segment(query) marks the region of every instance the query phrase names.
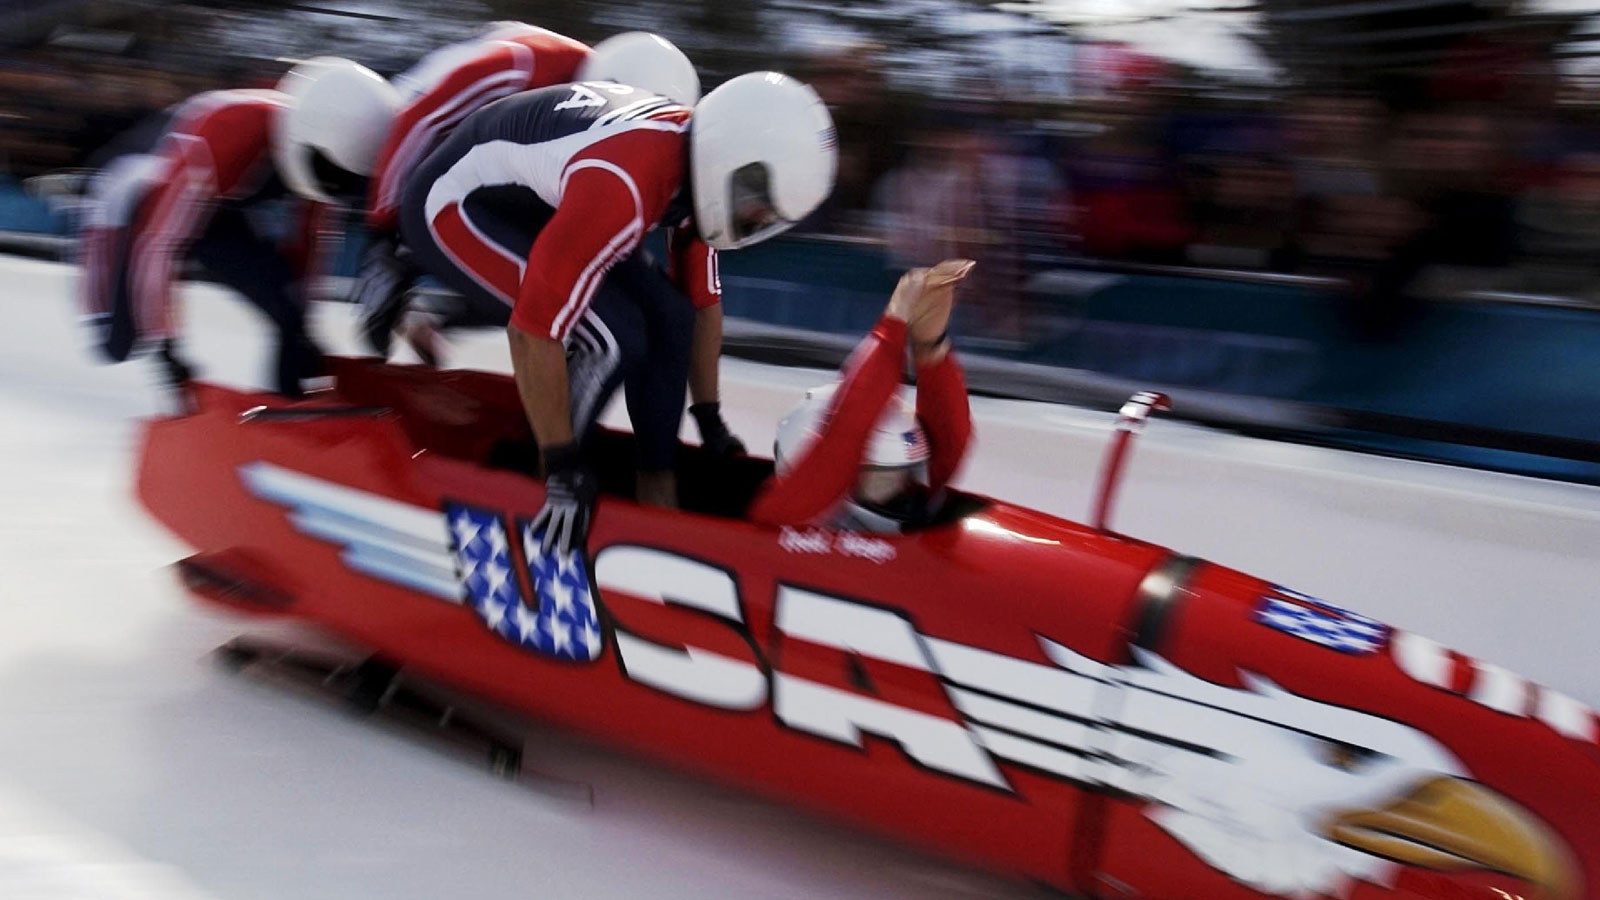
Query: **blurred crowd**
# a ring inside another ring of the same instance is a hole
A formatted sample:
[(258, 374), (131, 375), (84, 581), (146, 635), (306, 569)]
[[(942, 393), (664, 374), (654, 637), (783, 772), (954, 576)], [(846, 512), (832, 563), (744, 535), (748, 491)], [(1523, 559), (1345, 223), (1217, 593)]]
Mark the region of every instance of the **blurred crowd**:
[[(1003, 81), (970, 81), (945, 94), (907, 91), (886, 74), (883, 48), (864, 43), (796, 56), (788, 67), (814, 86), (834, 111), (842, 152), (837, 190), (805, 230), (882, 241), (897, 264), (956, 257), (978, 258), (984, 329), (997, 336), (1020, 336), (1029, 329), (1030, 279), (1043, 270), (1090, 261), (1187, 266), (1339, 278), (1352, 286), (1353, 308), (1364, 327), (1389, 328), (1420, 297), (1468, 289), (1600, 298), (1600, 119), (1546, 66), (1487, 67), (1469, 54), (1418, 80), (1408, 97), (1357, 91), (1203, 91), (1168, 63), (1127, 50), (1107, 55), (1110, 69), (1093, 73), (1095, 89), (1067, 98), (1015, 97)], [(270, 83), (268, 67), (199, 73), (73, 54), (7, 56), (0, 66), (0, 171), (18, 177), (94, 162), (97, 149), (144, 117), (200, 89)]]
[[(143, 4), (103, 28), (63, 24), (41, 39), (8, 48), (0, 33), (0, 178), (21, 179), (65, 168), (96, 166), (111, 141), (182, 99), (212, 89), (273, 87), (293, 58), (318, 53), (359, 56), (382, 72), (394, 73), (431, 48), (460, 38), (481, 25), (489, 10), (465, 0), (384, 0), (373, 4), (383, 16), (353, 11), (333, 17), (287, 7), (276, 9), (237, 2)], [(27, 25), (27, 19), (13, 24), (0, 4), (0, 25)], [(414, 6), (439, 9), (438, 17), (420, 16)], [(458, 5), (479, 16), (477, 21), (462, 21)]]
[(19, 179), (54, 170), (91, 164), (95, 151), (148, 115), (221, 81), (126, 64), (116, 60), (103, 63), (47, 57), (24, 56), (7, 58), (0, 66), (0, 133), (0, 171)]
[(823, 69), (814, 82), (836, 111), (845, 157), (834, 207), (816, 230), (879, 237), (901, 261), (959, 256), (981, 259), (992, 332), (1024, 332), (1028, 278), (1041, 269), (1088, 260), (1334, 277), (1350, 285), (1358, 324), (1378, 331), (1392, 326), (1421, 298), (1472, 291), (1556, 294), (1600, 301), (1600, 120), (1582, 99), (1563, 95), (1553, 72), (1522, 68), (1498, 78), (1452, 66), (1423, 81), (1403, 102), (1353, 91), (1228, 98), (1183, 91), (1160, 61), (1129, 56), (1102, 96), (1064, 107), (998, 102), (935, 102), (910, 115), (854, 52), (848, 79)]

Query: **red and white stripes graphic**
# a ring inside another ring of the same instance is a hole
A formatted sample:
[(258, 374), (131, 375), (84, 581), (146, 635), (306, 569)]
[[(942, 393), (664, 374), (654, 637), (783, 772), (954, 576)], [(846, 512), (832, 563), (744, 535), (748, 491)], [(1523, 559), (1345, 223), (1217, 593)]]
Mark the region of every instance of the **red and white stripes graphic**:
[(1594, 711), (1575, 699), (1531, 682), (1500, 666), (1480, 661), (1451, 650), (1432, 640), (1410, 633), (1397, 631), (1392, 642), (1392, 655), (1398, 667), (1413, 679), (1437, 689), (1462, 695), (1480, 705), (1512, 717), (1536, 719), (1566, 737), (1592, 744), (1600, 744), (1600, 719)]

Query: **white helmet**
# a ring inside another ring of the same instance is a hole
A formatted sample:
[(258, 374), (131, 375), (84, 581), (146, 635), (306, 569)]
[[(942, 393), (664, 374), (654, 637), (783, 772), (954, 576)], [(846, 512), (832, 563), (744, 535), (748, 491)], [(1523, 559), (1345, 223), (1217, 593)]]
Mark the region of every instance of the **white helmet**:
[(697, 229), (706, 243), (718, 249), (733, 249), (757, 243), (784, 231), (816, 209), (832, 191), (837, 167), (837, 139), (832, 119), (821, 99), (809, 86), (776, 72), (754, 72), (735, 77), (713, 90), (696, 106), (691, 127), (690, 161)]
[(504, 41), (545, 31), (535, 26), (515, 20), (497, 20), (486, 26), (478, 39), (484, 41)]
[[(912, 406), (897, 394), (889, 402), (875, 425), (867, 445), (852, 502), (879, 506), (898, 495), (913, 481), (923, 476), (923, 467), (930, 455), (929, 443)], [(780, 474), (788, 472), (828, 425), (827, 420), (838, 384), (807, 390), (804, 401), (779, 423), (774, 451), (776, 467)]]
[(333, 195), (359, 189), (359, 179), (370, 175), (401, 100), (396, 89), (375, 72), (351, 60), (335, 57), (319, 57), (296, 64), (279, 82), (277, 89), (288, 96), (289, 102), (277, 111), (273, 137), (273, 152), (278, 171), (290, 189), (307, 198), (324, 202), (337, 202)]
[(645, 32), (628, 32), (613, 36), (595, 45), (576, 73), (575, 81), (609, 81), (644, 89), (686, 106), (692, 106), (700, 99), (700, 82), (694, 66), (683, 52), (670, 42), (656, 34)]

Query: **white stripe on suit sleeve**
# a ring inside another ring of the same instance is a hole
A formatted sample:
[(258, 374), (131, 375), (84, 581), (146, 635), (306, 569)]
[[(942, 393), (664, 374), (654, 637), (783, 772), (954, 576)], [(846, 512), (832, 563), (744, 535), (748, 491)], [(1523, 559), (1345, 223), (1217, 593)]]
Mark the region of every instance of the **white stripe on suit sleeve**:
[(135, 309), (142, 324), (140, 331), (151, 337), (168, 337), (163, 322), (171, 302), (170, 292), (179, 249), (206, 208), (204, 189), (207, 180), (199, 173), (191, 170), (168, 218), (168, 226), (160, 233), (151, 236), (153, 246), (147, 245), (146, 252), (152, 255), (154, 261), (143, 268), (144, 279)]
[(631, 175), (615, 163), (598, 159), (583, 159), (571, 165), (563, 174), (558, 190), (564, 196), (567, 184), (573, 174), (580, 170), (593, 168), (608, 172), (619, 178), (629, 191), (634, 206), (632, 218), (587, 265), (576, 281), (570, 294), (552, 323), (551, 338), (559, 338), (564, 324), (585, 310), (605, 272), (631, 248), (630, 240), (635, 242), (642, 236), (644, 228), (641, 195)]
[(135, 278), (132, 285), (135, 320), (145, 334), (155, 337), (167, 336), (158, 322), (169, 304), (174, 258), (180, 245), (191, 235), (197, 221), (209, 208), (206, 193), (213, 188), (214, 172), (210, 162), (209, 147), (203, 139), (193, 135), (172, 135), (171, 139), (177, 147), (175, 160), (180, 169), (176, 176), (184, 180), (183, 188), (171, 196), (171, 202), (153, 215), (150, 229), (140, 236), (130, 256), (129, 267), (135, 267)]
[(630, 252), (642, 236), (641, 220), (636, 217), (625, 226), (588, 264), (575, 285), (571, 294), (553, 323), (550, 337), (560, 340), (562, 328), (566, 321), (582, 314), (587, 308), (595, 291), (610, 267)]
[(152, 211), (149, 226), (136, 237), (129, 259), (129, 265), (132, 271), (133, 310), (136, 327), (143, 332), (152, 325), (150, 307), (158, 303), (157, 292), (170, 273), (170, 263), (166, 258), (173, 244), (168, 236), (183, 217), (181, 211), (192, 188), (192, 182), (187, 173), (187, 167), (180, 162), (180, 170), (176, 177), (183, 178), (182, 186), (163, 197), (161, 205)]

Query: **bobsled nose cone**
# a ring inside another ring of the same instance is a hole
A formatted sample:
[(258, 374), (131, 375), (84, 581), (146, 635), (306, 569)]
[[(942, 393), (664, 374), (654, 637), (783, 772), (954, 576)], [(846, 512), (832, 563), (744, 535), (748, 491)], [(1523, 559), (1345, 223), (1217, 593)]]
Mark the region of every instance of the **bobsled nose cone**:
[(1425, 781), (1383, 808), (1349, 810), (1336, 815), (1323, 827), (1326, 838), (1348, 847), (1410, 865), (1437, 870), (1483, 869), (1510, 875), (1538, 887), (1540, 900), (1576, 900), (1579, 877), (1562, 840), (1529, 812), (1488, 787), (1455, 778), (1439, 777)]

